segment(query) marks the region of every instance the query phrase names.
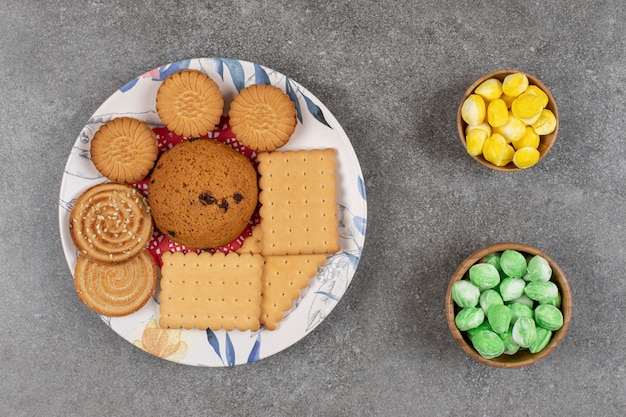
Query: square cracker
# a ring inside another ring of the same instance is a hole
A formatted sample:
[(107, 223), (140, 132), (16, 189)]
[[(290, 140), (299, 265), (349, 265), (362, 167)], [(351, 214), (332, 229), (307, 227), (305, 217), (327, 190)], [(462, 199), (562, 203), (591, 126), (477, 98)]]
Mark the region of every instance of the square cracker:
[(293, 302), (299, 299), (302, 290), (308, 286), (310, 278), (316, 276), (318, 267), (324, 264), (326, 260), (326, 254), (316, 255), (299, 255), (271, 256), (265, 257), (265, 263), (263, 267), (261, 314), (261, 323), (269, 330), (275, 330), (278, 322), (282, 320), (284, 316), (293, 306)]
[(263, 257), (259, 254), (215, 253), (173, 253), (167, 252), (162, 255), (161, 301), (159, 325), (163, 328), (207, 329), (216, 330), (220, 329), (231, 330), (235, 329), (257, 331), (260, 326), (260, 313)]
[(338, 208), (336, 201), (337, 192), (335, 186), (335, 149), (323, 149), (262, 153), (258, 155), (259, 186), (260, 190), (259, 196), (261, 221), (259, 225), (261, 233), (262, 255), (325, 254), (333, 253), (339, 250), (338, 220), (336, 215)]

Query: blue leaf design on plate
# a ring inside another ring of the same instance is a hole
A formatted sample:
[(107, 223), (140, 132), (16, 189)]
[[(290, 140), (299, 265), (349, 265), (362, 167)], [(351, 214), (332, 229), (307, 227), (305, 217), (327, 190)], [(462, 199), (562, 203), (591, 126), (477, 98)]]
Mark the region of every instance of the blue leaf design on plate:
[(362, 177), (360, 176), (358, 176), (357, 181), (358, 185), (358, 189), (361, 196), (365, 201), (366, 199), (366, 191), (364, 181)]
[(119, 89), (121, 93), (124, 93), (131, 89), (134, 85), (138, 82), (139, 78), (136, 78), (134, 79), (123, 86)]
[(318, 294), (323, 295), (335, 301), (339, 301), (340, 298), (339, 297), (334, 295), (331, 293), (323, 291), (316, 291), (315, 294)]
[(255, 73), (255, 84), (270, 84), (270, 81), (268, 76), (265, 70), (259, 65), (255, 63), (254, 65)]
[(188, 68), (190, 64), (190, 60), (182, 60), (184, 61), (179, 61), (163, 67), (159, 69), (159, 81), (165, 79), (174, 73)]
[(260, 331), (257, 335), (257, 338), (249, 355), (247, 361), (249, 363), (257, 361), (260, 359), (260, 350), (261, 338), (261, 334)]
[(223, 63), (222, 59), (218, 58), (216, 58), (217, 66), (216, 71), (217, 69), (217, 72), (223, 81), (224, 78), (223, 71)]
[(235, 352), (234, 347), (228, 333), (226, 333), (226, 339), (225, 352), (228, 366), (234, 366), (235, 364)]
[(291, 80), (287, 77), (286, 78), (286, 92), (293, 102), (294, 102), (297, 114), (297, 117), (301, 124), (302, 122), (302, 116), (299, 102), (296, 94), (291, 84)]
[(303, 95), (306, 104), (309, 111), (314, 117), (316, 119), (320, 122), (332, 129), (326, 120), (320, 107), (318, 106), (310, 100), (307, 96)]
[(245, 76), (243, 67), (240, 61), (231, 59), (222, 59), (223, 62), (229, 70), (232, 79), (234, 84), (238, 91), (240, 91), (244, 88), (245, 84)]
[(367, 224), (367, 219), (364, 218), (359, 216), (354, 216), (353, 219), (353, 223), (358, 231), (363, 235), (365, 235), (366, 228)]
[(353, 268), (354, 269), (356, 270), (357, 267), (360, 259), (359, 256), (353, 254), (348, 252), (344, 252), (349, 261)]
[[(216, 353), (221, 360), (221, 356), (219, 344), (217, 337), (213, 331), (209, 329), (206, 330), (207, 336), (207, 338), (209, 343)], [(223, 364), (223, 359), (222, 362)]]

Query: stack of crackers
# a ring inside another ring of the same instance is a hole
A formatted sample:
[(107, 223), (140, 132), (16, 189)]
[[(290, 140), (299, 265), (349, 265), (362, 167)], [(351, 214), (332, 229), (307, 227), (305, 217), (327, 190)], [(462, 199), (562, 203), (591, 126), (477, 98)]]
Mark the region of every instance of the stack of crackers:
[(163, 253), (161, 287), (160, 326), (166, 328), (248, 330), (257, 331), (261, 325), (272, 331), (300, 297), (301, 291), (317, 273), (317, 268), (323, 265), (327, 256), (339, 250), (335, 178), (335, 151), (330, 149), (262, 153), (258, 154), (259, 190), (261, 222), (237, 253), (224, 253)]

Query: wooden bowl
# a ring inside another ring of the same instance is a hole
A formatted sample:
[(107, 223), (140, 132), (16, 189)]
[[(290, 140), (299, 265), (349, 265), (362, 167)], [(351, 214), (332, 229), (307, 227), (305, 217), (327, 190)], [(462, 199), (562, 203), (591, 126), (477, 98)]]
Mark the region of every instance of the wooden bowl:
[[(457, 127), (460, 139), (465, 149), (467, 150), (467, 146), (465, 138), (465, 132), (467, 124), (463, 119), (461, 115), (461, 109), (464, 102), (471, 93), (483, 82), (488, 79), (493, 78), (503, 81), (507, 75), (520, 72), (526, 74), (530, 84), (535, 85), (547, 94), (549, 101), (545, 108), (551, 110), (555, 116), (556, 120), (556, 128), (551, 134), (540, 136), (540, 143), (538, 149), (540, 153), (539, 161), (541, 161), (552, 147), (557, 137), (559, 125), (559, 118), (557, 106), (554, 98), (549, 89), (537, 78), (527, 73), (517, 70), (499, 70), (484, 75), (475, 81), (466, 91), (461, 99), (457, 114)], [(516, 167), (512, 162), (502, 167), (497, 166), (488, 161), (481, 155), (477, 156), (472, 156), (476, 161), (489, 168), (500, 171), (518, 171), (522, 169)]]
[[(463, 350), (473, 358), (485, 364), (501, 368), (517, 368), (534, 364), (547, 356), (557, 347), (564, 337), (568, 329), (572, 315), (572, 299), (570, 287), (563, 272), (553, 259), (538, 249), (520, 243), (498, 243), (479, 250), (469, 256), (459, 265), (450, 282), (447, 290), (445, 302), (446, 316), (450, 331)], [(466, 334), (458, 329), (455, 323), (455, 316), (458, 308), (452, 298), (452, 287), (453, 283), (463, 278), (471, 266), (477, 263), (480, 259), (489, 254), (503, 251), (509, 249), (517, 250), (523, 254), (540, 255), (548, 261), (553, 271), (551, 281), (557, 285), (562, 298), (560, 308), (563, 315), (563, 326), (553, 333), (551, 340), (545, 348), (539, 352), (534, 354), (527, 349), (518, 351), (514, 356), (504, 354), (492, 359), (487, 359), (481, 356), (473, 347)]]

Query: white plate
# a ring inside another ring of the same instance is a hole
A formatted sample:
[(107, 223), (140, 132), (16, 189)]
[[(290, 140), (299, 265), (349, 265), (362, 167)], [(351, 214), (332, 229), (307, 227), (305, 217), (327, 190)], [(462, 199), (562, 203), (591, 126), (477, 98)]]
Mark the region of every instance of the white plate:
[(60, 188), (59, 207), (60, 233), (64, 252), (69, 268), (73, 272), (77, 254), (69, 233), (69, 212), (77, 197), (90, 186), (106, 181), (92, 164), (89, 151), (92, 136), (102, 124), (113, 118), (127, 116), (142, 120), (154, 127), (163, 126), (155, 110), (156, 91), (163, 80), (176, 71), (189, 68), (202, 70), (218, 83), (224, 95), (226, 115), (229, 104), (237, 93), (245, 86), (262, 83), (276, 85), (290, 95), (298, 110), (298, 125), (290, 141), (280, 150), (297, 149), (334, 148), (337, 152), (337, 182), (340, 228), (340, 252), (329, 257), (296, 307), (278, 325), (277, 330), (271, 331), (262, 328), (258, 332), (182, 330), (163, 330), (155, 326), (159, 316), (159, 305), (154, 297), (138, 312), (125, 317), (100, 317), (109, 327), (130, 343), (156, 356), (179, 363), (197, 366), (230, 366), (255, 361), (277, 353), (299, 341), (324, 320), (344, 294), (352, 279), (360, 258), (365, 237), (367, 210), (365, 188), (359, 163), (347, 135), (330, 111), (314, 96), (297, 82), (278, 72), (254, 63), (225, 58), (200, 58), (172, 63), (152, 70), (136, 78), (119, 89), (100, 106), (81, 131), (69, 156)]

